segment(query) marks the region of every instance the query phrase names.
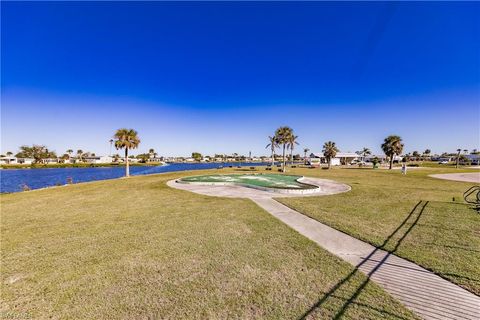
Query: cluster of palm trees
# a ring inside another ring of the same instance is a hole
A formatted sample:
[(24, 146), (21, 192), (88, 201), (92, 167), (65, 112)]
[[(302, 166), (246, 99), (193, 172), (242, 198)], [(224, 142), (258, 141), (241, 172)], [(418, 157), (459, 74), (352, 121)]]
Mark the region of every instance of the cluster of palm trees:
[[(285, 155), (286, 151), (290, 150), (290, 156), (293, 162), (293, 151), (295, 146), (298, 145), (298, 136), (295, 135), (293, 129), (287, 126), (282, 126), (276, 130), (274, 135), (267, 138), (269, 142), (265, 148), (270, 148), (272, 161), (272, 165), (274, 164), (275, 154), (275, 150), (279, 147), (282, 151), (282, 172), (285, 172), (286, 162), (286, 157)], [(404, 145), (401, 138), (396, 135), (391, 135), (386, 138), (381, 146), (382, 149), (389, 160), (389, 168), (392, 169), (395, 157), (400, 155), (402, 153)], [(331, 168), (332, 159), (335, 158), (339, 150), (334, 141), (328, 141), (324, 143), (322, 151), (325, 158), (328, 164), (328, 168)], [(366, 156), (371, 154), (370, 148), (363, 148), (362, 150), (357, 152), (357, 154), (362, 155), (364, 159)], [(306, 161), (307, 154), (310, 150), (308, 148), (304, 148), (304, 156)]]
[(276, 148), (280, 148), (282, 151), (282, 172), (286, 172), (286, 151), (290, 150), (290, 159), (293, 164), (293, 151), (296, 145), (299, 145), (298, 140), (298, 136), (295, 134), (293, 129), (287, 126), (283, 126), (278, 128), (275, 132), (273, 136), (268, 137), (269, 142), (266, 147), (271, 149), (272, 166), (274, 165), (275, 157), (275, 152)]

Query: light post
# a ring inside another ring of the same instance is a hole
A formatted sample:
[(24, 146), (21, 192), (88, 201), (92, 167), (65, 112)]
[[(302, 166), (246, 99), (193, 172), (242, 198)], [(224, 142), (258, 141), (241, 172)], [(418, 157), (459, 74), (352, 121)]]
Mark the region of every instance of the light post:
[(109, 140), (110, 144), (110, 157), (112, 157), (112, 149), (113, 141), (115, 140), (111, 139)]

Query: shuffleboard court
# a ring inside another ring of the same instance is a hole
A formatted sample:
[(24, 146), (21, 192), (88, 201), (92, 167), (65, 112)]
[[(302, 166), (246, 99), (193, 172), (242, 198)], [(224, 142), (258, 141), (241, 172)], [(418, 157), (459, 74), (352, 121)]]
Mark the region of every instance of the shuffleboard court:
[(194, 183), (221, 184), (238, 184), (255, 187), (260, 187), (280, 189), (306, 190), (319, 188), (317, 186), (299, 181), (303, 177), (294, 175), (264, 174), (236, 174), (226, 175), (217, 174), (213, 175), (192, 176), (180, 179), (180, 182)]
[(280, 196), (291, 196), (326, 195), (350, 191), (350, 186), (330, 180), (324, 179), (306, 177), (295, 175), (271, 174), (213, 174), (215, 175), (192, 176), (170, 181), (168, 185), (172, 187), (208, 195), (231, 197), (261, 198), (265, 197), (268, 198)]
[(440, 179), (451, 180), (456, 181), (467, 182), (480, 183), (480, 172), (474, 172), (470, 173), (457, 173), (441, 174), (437, 174), (429, 175), (432, 177)]

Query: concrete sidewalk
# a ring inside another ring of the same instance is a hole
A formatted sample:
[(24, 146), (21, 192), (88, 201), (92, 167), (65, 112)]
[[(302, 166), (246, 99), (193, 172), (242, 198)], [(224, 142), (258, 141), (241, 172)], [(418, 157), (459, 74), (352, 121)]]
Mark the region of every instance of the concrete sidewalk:
[(479, 297), (456, 285), (413, 263), (382, 250), (321, 223), (298, 212), (270, 198), (251, 198), (255, 203), (286, 224), (330, 252), (355, 266), (359, 270), (364, 273), (372, 280), (414, 312), (425, 319), (480, 319), (480, 297)]

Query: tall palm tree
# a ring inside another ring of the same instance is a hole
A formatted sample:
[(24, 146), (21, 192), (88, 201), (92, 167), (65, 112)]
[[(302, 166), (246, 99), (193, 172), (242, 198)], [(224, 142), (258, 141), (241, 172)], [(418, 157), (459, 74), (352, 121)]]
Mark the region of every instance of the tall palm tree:
[(77, 149), (77, 158), (80, 160), (78, 161), (83, 161), (83, 152), (84, 154), (83, 150), (79, 149), (78, 151)]
[(369, 148), (365, 147), (361, 150), (361, 154), (363, 158), (362, 157), (362, 161), (365, 161), (365, 158), (367, 155), (371, 155), (371, 152)]
[(402, 138), (396, 135), (391, 135), (384, 139), (384, 143), (381, 146), (382, 149), (387, 157), (389, 157), (389, 169), (392, 169), (395, 155), (399, 155), (402, 153), (404, 145), (402, 142)]
[(270, 148), (271, 152), (272, 164), (272, 166), (274, 166), (275, 156), (275, 150), (278, 146), (278, 143), (276, 139), (276, 138), (275, 134), (273, 137), (271, 136), (268, 137), (269, 141), (265, 148)]
[(460, 156), (460, 154), (462, 150), (460, 148), (458, 149), (457, 150), (456, 164), (456, 168), (458, 168)]
[(336, 146), (335, 142), (329, 141), (323, 145), (323, 154), (325, 157), (328, 163), (328, 169), (330, 169), (331, 165), (331, 159), (334, 158), (339, 150), (338, 149)]
[(282, 151), (283, 149), (282, 156), (282, 172), (285, 172), (285, 152), (286, 148), (290, 141), (293, 134), (293, 130), (289, 127), (288, 126), (284, 126), (278, 128), (275, 133), (275, 137), (278, 144), (282, 146)]
[(293, 152), (295, 145), (299, 145), (298, 141), (297, 143), (298, 136), (294, 135), (292, 131), (292, 135), (291, 135), (287, 146), (290, 151), (290, 155), (291, 165), (293, 165)]
[(304, 164), (307, 164), (307, 153), (311, 150), (308, 148), (304, 148)]
[(13, 155), (13, 153), (9, 151), (7, 153), (6, 151), (6, 156), (9, 157)]
[(67, 154), (69, 159), (70, 159), (73, 153), (73, 150), (72, 149), (68, 149), (67, 151), (66, 149), (66, 154)]
[(125, 149), (126, 176), (129, 177), (129, 165), (128, 150), (137, 148), (140, 144), (140, 140), (138, 136), (138, 132), (133, 129), (122, 128), (117, 130), (114, 136), (115, 144), (116, 149)]

